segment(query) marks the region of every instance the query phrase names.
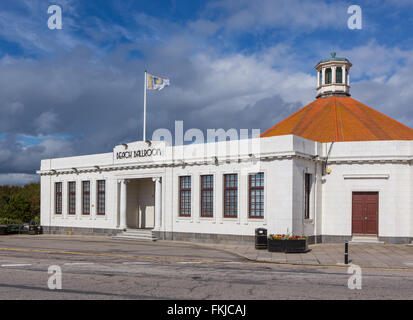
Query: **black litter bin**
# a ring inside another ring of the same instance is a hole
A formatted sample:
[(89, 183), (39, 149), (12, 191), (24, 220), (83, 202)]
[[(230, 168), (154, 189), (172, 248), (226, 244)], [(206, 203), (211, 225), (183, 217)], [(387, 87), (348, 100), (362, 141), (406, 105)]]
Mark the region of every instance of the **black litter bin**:
[(7, 226), (5, 225), (0, 225), (0, 235), (7, 235)]
[(262, 249), (267, 249), (268, 245), (267, 238), (267, 229), (263, 228), (259, 228), (255, 229), (255, 249), (259, 250)]

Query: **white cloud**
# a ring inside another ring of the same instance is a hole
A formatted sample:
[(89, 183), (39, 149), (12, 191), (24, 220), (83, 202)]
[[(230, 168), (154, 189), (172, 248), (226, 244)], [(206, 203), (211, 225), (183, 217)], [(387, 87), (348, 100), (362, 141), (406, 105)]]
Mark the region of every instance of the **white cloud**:
[(35, 182), (39, 182), (39, 176), (35, 174), (29, 174), (13, 173), (10, 173), (6, 174), (0, 174), (0, 185), (11, 185), (20, 186), (31, 183)]
[(0, 11), (0, 37), (13, 43), (17, 43), (21, 48), (32, 53), (46, 53), (50, 54), (62, 50), (69, 50), (80, 44), (85, 44), (85, 42), (73, 34), (79, 28), (80, 20), (76, 13), (76, 1), (68, 0), (57, 0), (52, 3), (62, 7), (63, 13), (63, 30), (48, 30), (47, 23), (49, 16), (47, 11), (49, 4), (42, 0), (23, 0), (23, 2), (19, 3), (20, 11), (4, 10)]
[(346, 57), (350, 59), (354, 66), (351, 70), (352, 77), (367, 77), (376, 78), (384, 75), (389, 76), (402, 70), (402, 66), (411, 58), (413, 51), (404, 51), (397, 47), (388, 47), (378, 44), (376, 40), (370, 40), (367, 44), (346, 50), (340, 50), (338, 55)]
[(347, 57), (349, 57), (354, 65), (350, 72), (358, 77), (362, 77), (362, 79), (351, 83), (352, 88), (351, 91), (353, 97), (370, 106), (400, 121), (409, 126), (413, 127), (413, 112), (412, 108), (413, 94), (413, 58), (413, 50), (401, 50), (400, 48), (386, 47), (373, 42), (364, 46), (354, 48), (346, 52)]
[(48, 111), (41, 113), (35, 120), (34, 118), (34, 123), (37, 128), (37, 131), (41, 133), (46, 133), (54, 130), (58, 122), (58, 117), (56, 113), (49, 111)]
[(223, 9), (226, 14), (221, 14), (217, 22), (223, 28), (229, 31), (238, 30), (246, 32), (255, 32), (267, 28), (282, 27), (295, 30), (300, 29), (306, 31), (317, 29), (343, 29), (347, 27), (347, 20), (348, 16), (346, 3), (342, 1), (334, 1), (334, 3), (330, 3), (320, 0), (264, 0), (257, 2), (245, 0), (217, 0), (207, 5), (207, 12), (218, 9), (221, 13)]
[(209, 20), (201, 18), (195, 21), (189, 22), (188, 27), (193, 31), (198, 34), (208, 36), (212, 35), (219, 29), (219, 25)]

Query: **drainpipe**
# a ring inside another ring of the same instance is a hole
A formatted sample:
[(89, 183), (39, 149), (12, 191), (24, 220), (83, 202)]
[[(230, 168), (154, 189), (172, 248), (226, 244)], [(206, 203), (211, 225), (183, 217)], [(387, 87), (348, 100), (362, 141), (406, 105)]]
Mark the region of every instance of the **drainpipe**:
[(323, 162), (322, 173), (323, 177), (326, 173), (326, 171), (328, 160), (328, 159), (330, 155), (334, 141), (332, 141), (330, 146), (326, 157), (325, 158)]
[[(317, 190), (316, 186), (317, 184), (317, 163), (316, 158), (317, 160), (318, 155), (315, 155), (310, 158), (315, 161), (315, 168), (314, 179), (314, 183), (312, 183), (313, 197), (313, 217), (314, 229), (315, 231), (316, 203), (316, 195), (315, 197)], [(306, 235), (305, 232), (305, 226), (304, 219), (305, 221), (304, 212), (305, 208), (303, 206), (302, 211), (303, 214), (302, 219), (302, 235)], [(305, 198), (305, 173), (308, 173), (308, 168), (307, 168), (303, 170), (304, 182), (304, 190), (303, 194)], [(311, 215), (310, 218), (311, 220)]]
[(313, 223), (314, 227), (313, 231), (315, 239), (314, 240), (315, 243), (318, 243), (316, 242), (317, 230), (317, 189), (318, 191), (317, 183), (318, 179), (317, 178), (318, 167), (318, 163), (319, 162), (315, 161), (315, 167), (314, 182), (313, 189), (314, 187), (313, 196)]

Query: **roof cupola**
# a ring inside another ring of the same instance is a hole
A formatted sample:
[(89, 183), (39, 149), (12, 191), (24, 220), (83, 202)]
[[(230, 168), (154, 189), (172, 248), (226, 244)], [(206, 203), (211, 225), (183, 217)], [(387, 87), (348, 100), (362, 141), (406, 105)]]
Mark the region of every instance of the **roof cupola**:
[(332, 52), (330, 58), (322, 60), (314, 67), (317, 71), (317, 94), (316, 98), (326, 97), (331, 96), (350, 96), (350, 82), (349, 71), (352, 65), (348, 59), (336, 57), (336, 53)]

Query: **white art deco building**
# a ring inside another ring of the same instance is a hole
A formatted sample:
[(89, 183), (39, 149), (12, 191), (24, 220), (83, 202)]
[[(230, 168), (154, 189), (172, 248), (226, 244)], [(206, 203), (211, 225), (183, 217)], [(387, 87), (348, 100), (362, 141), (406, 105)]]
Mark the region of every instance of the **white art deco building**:
[(265, 227), (269, 233), (290, 233), (309, 236), (311, 242), (339, 242), (366, 235), (379, 241), (407, 243), (413, 240), (413, 130), (350, 97), (350, 61), (333, 55), (317, 64), (317, 99), (254, 139), (176, 146), (171, 146), (161, 141), (135, 142), (115, 146), (112, 152), (74, 157), (42, 160), (38, 173), (41, 177), (41, 223), (45, 233), (116, 234), (138, 234), (164, 239), (217, 242), (222, 241), (253, 241), (256, 227)]

